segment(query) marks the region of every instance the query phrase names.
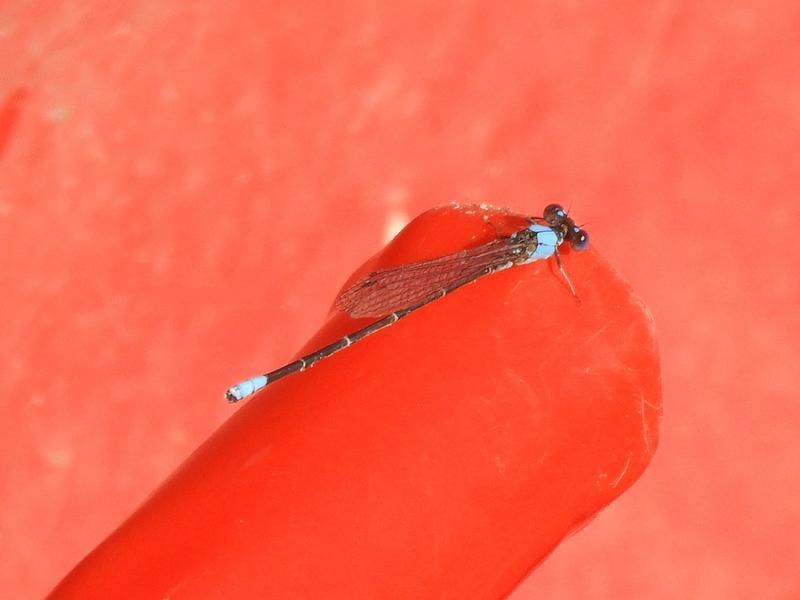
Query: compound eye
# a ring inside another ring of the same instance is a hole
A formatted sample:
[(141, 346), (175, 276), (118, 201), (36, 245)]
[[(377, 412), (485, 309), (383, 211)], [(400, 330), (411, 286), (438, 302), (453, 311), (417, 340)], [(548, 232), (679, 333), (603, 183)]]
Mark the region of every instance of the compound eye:
[(581, 251), (587, 248), (589, 243), (589, 237), (586, 231), (577, 227), (573, 227), (569, 234), (569, 241), (572, 247), (577, 251)]
[(557, 204), (548, 204), (543, 211), (543, 218), (549, 225), (554, 226), (560, 224), (567, 216), (563, 208)]

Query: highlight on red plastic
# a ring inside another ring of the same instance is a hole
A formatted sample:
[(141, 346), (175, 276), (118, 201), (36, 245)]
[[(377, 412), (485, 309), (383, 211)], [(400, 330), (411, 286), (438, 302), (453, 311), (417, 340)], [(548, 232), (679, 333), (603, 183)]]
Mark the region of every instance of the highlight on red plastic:
[[(49, 596), (54, 599), (101, 597), (162, 598), (502, 598), (567, 536), (624, 491), (641, 475), (656, 449), (661, 415), (660, 376), (652, 320), (640, 300), (593, 248), (579, 254), (565, 250), (563, 260), (581, 300), (577, 302), (551, 261), (541, 261), (491, 275), (463, 288), (302, 373), (275, 383), (248, 401), (126, 521), (72, 571)], [(437, 256), (479, 244), (523, 225), (523, 217), (494, 210), (453, 206), (431, 210), (416, 219), (380, 253), (352, 275), (351, 282), (373, 270)], [(319, 347), (364, 324), (334, 310), (326, 323), (297, 355)]]

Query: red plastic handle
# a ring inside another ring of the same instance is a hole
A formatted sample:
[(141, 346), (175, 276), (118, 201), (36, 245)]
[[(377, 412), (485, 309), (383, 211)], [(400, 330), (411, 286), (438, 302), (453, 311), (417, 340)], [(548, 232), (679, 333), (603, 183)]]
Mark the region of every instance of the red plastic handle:
[[(567, 535), (631, 485), (646, 467), (657, 445), (661, 407), (659, 366), (651, 318), (637, 296), (592, 249), (580, 254), (565, 252), (564, 263), (582, 301), (577, 303), (552, 263), (541, 261), (488, 276), (420, 310), (404, 320), (300, 374), (277, 382), (245, 404), (134, 514), (61, 582), (50, 598), (130, 597), (135, 598), (498, 598), (504, 596)], [(355, 274), (354, 279), (373, 269), (436, 256), (481, 243), (524, 222), (519, 216), (450, 207), (429, 211), (410, 224), (388, 247)], [(318, 348), (361, 325), (336, 311), (303, 351)]]

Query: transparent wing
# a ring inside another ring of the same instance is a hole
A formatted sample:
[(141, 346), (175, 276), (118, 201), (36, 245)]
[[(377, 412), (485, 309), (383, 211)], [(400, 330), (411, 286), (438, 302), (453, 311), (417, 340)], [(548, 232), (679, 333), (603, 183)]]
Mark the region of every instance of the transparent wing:
[(374, 272), (342, 293), (336, 303), (338, 308), (355, 318), (384, 316), (409, 305), (440, 289), (445, 288), (452, 283), (473, 273), (477, 276), (488, 267), (494, 266), (498, 268), (512, 260), (524, 249), (525, 245), (505, 236), (480, 246), (433, 259), (399, 266)]

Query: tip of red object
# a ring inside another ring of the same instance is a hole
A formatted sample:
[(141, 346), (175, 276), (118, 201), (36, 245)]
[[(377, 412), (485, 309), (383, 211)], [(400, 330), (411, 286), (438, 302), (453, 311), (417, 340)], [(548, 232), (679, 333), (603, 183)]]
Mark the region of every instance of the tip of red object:
[[(142, 507), (63, 581), (52, 598), (82, 597), (126, 589), (141, 597), (342, 597), (498, 597), (504, 595), (564, 537), (630, 486), (640, 476), (656, 449), (661, 412), (660, 375), (652, 318), (631, 289), (593, 249), (582, 253), (564, 252), (563, 261), (582, 301), (578, 304), (553, 264), (544, 260), (487, 276), (415, 312), (411, 317), (260, 393), (235, 414)], [(345, 287), (370, 271), (434, 257), (480, 244), (526, 223), (524, 216), (490, 208), (449, 206), (433, 209), (414, 220), (383, 250), (358, 270)], [(353, 330), (360, 324), (337, 310), (302, 351), (313, 350)]]

